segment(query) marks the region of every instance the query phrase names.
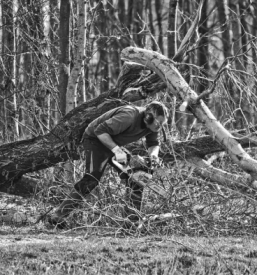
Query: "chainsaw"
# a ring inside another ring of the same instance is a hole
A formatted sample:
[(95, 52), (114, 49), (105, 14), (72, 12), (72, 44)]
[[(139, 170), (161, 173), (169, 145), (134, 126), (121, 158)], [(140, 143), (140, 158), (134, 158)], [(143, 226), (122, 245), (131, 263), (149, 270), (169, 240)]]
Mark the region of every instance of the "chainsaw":
[(153, 170), (149, 169), (146, 162), (142, 157), (137, 155), (132, 157), (131, 155), (130, 155), (128, 164), (124, 165), (116, 161), (115, 156), (112, 159), (112, 163), (124, 173), (128, 175), (129, 179), (132, 180), (140, 185), (144, 187), (146, 187), (165, 198), (167, 198), (167, 191), (153, 181)]

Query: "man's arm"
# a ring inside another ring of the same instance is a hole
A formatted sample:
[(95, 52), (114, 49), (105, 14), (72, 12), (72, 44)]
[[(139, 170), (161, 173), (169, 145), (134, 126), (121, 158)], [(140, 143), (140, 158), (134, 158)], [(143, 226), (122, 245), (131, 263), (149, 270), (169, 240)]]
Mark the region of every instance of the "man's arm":
[(149, 157), (154, 159), (158, 159), (158, 156), (160, 147), (157, 145), (156, 146), (152, 146), (148, 148), (148, 153)]
[(127, 155), (113, 140), (111, 136), (107, 133), (102, 133), (104, 134), (97, 135), (97, 137), (101, 142), (102, 143), (115, 154), (115, 157), (118, 162), (121, 163), (127, 164)]
[(118, 145), (113, 141), (113, 140), (111, 136), (107, 133), (103, 133), (99, 135), (97, 135), (97, 137), (101, 142), (102, 143), (109, 149), (111, 150), (115, 147)]

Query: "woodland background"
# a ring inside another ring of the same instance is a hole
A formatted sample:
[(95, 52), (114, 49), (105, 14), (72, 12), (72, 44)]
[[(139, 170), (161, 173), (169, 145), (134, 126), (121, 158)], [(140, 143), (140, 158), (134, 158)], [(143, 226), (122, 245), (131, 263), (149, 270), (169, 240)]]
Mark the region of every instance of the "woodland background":
[[(39, 0), (37, 1), (5, 0), (0, 2), (0, 144), (5, 145), (46, 135), (71, 111), (82, 104), (98, 97), (115, 88), (124, 63), (120, 55), (123, 49), (130, 46), (156, 51), (171, 59), (175, 57), (196, 16), (200, 1), (172, 0), (152, 0), (138, 1), (134, 0), (86, 1), (58, 1)], [(257, 58), (256, 45), (257, 26), (256, 21), (256, 1), (216, 0), (204, 0), (198, 26), (191, 37), (185, 54), (178, 64), (179, 70), (189, 85), (199, 94), (211, 88), (212, 92), (204, 96), (204, 101), (224, 127), (232, 132), (243, 128), (246, 136), (253, 132), (256, 121), (256, 62)], [(177, 223), (167, 223), (161, 230), (186, 232), (210, 230), (214, 233), (219, 232), (255, 232), (256, 205), (255, 192), (233, 186), (221, 186), (197, 175), (193, 168), (183, 168), (175, 159), (168, 179), (157, 179), (165, 185), (170, 195), (168, 204), (149, 192), (145, 196), (144, 214), (173, 213)], [(33, 189), (34, 195), (42, 202), (59, 202), (64, 194), (83, 173), (83, 161), (77, 160), (68, 162), (60, 162), (53, 167), (31, 173), (30, 177), (37, 188)], [(179, 111), (180, 101), (166, 92), (166, 88), (162, 86), (162, 91), (146, 101), (154, 98), (162, 101), (169, 106), (171, 114), (167, 130), (170, 142), (187, 141), (206, 135), (205, 127), (197, 121), (191, 113)], [(98, 212), (89, 207), (86, 216), (92, 218), (92, 224), (105, 223), (111, 215), (121, 216), (114, 203), (123, 191), (114, 173), (110, 169), (103, 180), (104, 184), (96, 191), (89, 203), (98, 207)], [(228, 170), (232, 174), (239, 175), (244, 172), (223, 153), (207, 159), (217, 167)], [(256, 160), (256, 152), (252, 147), (248, 152)], [(96, 223), (94, 215), (98, 215)], [(115, 195), (110, 194), (116, 189)]]
[[(185, 36), (195, 16), (199, 1), (124, 1), (89, 1), (87, 6), (86, 29), (85, 27), (86, 42), (85, 53), (77, 90), (70, 93), (68, 89), (68, 81), (71, 71), (78, 59), (79, 46), (78, 35), (78, 27), (79, 13), (83, 11), (83, 5), (77, 1), (7, 1), (1, 1), (0, 15), (1, 79), (1, 121), (1, 142), (5, 143), (45, 134), (69, 111), (68, 104), (72, 100), (73, 108), (109, 90), (115, 86), (122, 64), (119, 54), (125, 47), (134, 46), (158, 51), (170, 58), (174, 57), (181, 41)], [(203, 5), (199, 28), (191, 42), (181, 72), (191, 86), (199, 93), (207, 89), (212, 82), (223, 62), (232, 64), (234, 70), (222, 74), (219, 79), (213, 96), (206, 100), (216, 116), (229, 130), (238, 129), (255, 124), (255, 114), (256, 32), (256, 16), (255, 1), (214, 1), (206, 0)], [(177, 109), (172, 126), (181, 137), (185, 130), (190, 124), (190, 115), (181, 115)]]

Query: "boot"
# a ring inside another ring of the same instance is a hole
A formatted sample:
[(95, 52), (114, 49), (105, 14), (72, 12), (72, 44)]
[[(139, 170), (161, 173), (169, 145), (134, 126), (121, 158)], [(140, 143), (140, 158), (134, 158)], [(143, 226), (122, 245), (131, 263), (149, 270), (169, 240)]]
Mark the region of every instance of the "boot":
[(78, 207), (78, 206), (82, 201), (82, 197), (77, 191), (73, 190), (69, 195), (61, 204), (56, 210), (49, 218), (48, 222), (53, 225), (57, 226), (58, 228), (62, 229), (66, 227), (65, 217), (67, 217), (72, 211), (73, 210)]

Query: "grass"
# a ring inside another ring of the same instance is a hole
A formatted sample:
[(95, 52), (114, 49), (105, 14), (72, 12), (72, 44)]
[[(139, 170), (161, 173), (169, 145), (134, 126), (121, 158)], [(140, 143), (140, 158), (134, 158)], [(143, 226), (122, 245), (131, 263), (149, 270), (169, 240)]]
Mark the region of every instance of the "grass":
[(0, 243), (0, 274), (105, 274), (256, 274), (257, 270), (257, 251), (256, 247), (257, 241), (255, 237), (246, 237), (230, 238), (218, 237), (214, 238), (179, 236), (162, 236), (156, 235), (140, 237), (117, 236), (104, 236), (95, 235), (92, 231), (89, 236), (83, 231), (68, 233), (42, 234), (18, 234), (8, 235), (9, 243), (2, 239)]

